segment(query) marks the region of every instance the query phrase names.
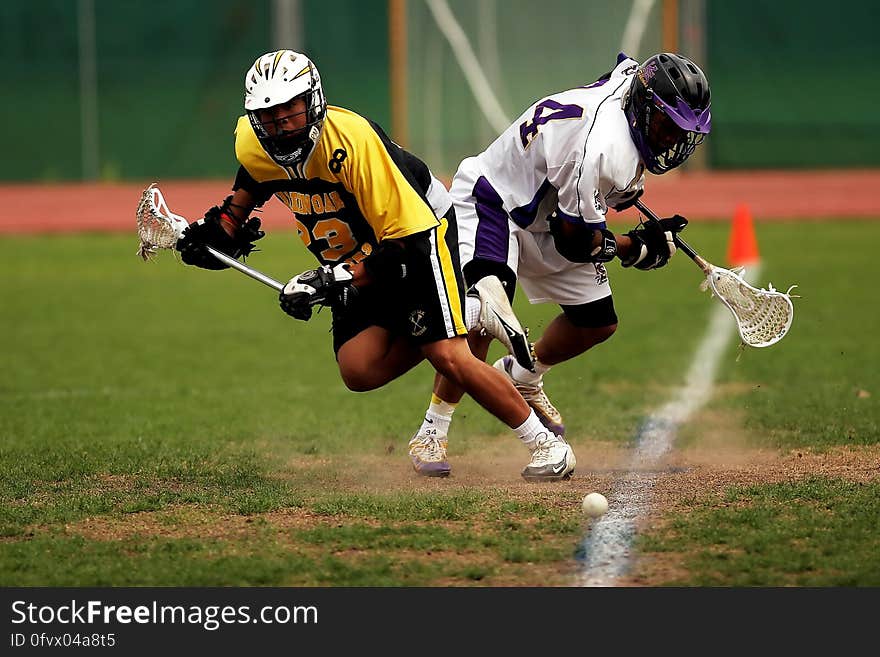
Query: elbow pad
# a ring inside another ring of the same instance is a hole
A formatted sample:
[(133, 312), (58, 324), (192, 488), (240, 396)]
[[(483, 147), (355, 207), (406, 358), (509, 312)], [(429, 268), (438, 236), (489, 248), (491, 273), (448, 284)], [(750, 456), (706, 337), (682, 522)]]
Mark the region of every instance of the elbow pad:
[[(595, 229), (582, 222), (568, 222), (554, 214), (547, 218), (557, 251), (567, 259), (573, 262), (586, 263), (602, 263), (611, 261), (617, 254), (617, 244), (612, 232), (604, 228), (600, 229)], [(601, 232), (601, 241), (598, 246), (594, 246), (594, 232)]]
[(615, 211), (620, 212), (625, 210), (635, 205), (636, 201), (641, 197), (644, 192), (644, 189), (640, 189), (634, 194), (626, 200), (612, 207)]

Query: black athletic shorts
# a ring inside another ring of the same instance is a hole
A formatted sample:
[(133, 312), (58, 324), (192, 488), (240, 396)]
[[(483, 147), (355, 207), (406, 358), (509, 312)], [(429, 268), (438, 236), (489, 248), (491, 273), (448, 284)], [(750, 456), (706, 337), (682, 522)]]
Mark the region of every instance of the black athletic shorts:
[(420, 345), (468, 333), (464, 322), (464, 286), (460, 266), (454, 208), (450, 209), (437, 227), (401, 239), (405, 247), (403, 256), (406, 267), (406, 278), (393, 285), (372, 284), (361, 288), (350, 306), (342, 310), (333, 309), (333, 336), (334, 350), (337, 354), (342, 345), (368, 327), (376, 325), (386, 329), (396, 336), (403, 337), (416, 345)]

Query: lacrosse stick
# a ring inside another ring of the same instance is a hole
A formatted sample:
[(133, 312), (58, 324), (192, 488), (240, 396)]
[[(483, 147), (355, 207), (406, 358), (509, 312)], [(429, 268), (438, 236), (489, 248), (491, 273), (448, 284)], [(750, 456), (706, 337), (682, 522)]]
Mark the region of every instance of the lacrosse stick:
[[(137, 209), (137, 228), (140, 242), (137, 254), (146, 261), (154, 257), (159, 249), (173, 250), (183, 231), (190, 224), (185, 218), (170, 211), (160, 190), (154, 182), (143, 193)], [(221, 262), (280, 292), (284, 289), (284, 284), (207, 245), (204, 247)]]
[[(790, 328), (793, 318), (793, 306), (790, 293), (797, 286), (793, 285), (785, 293), (775, 290), (770, 283), (767, 289), (756, 289), (742, 278), (742, 268), (733, 271), (711, 264), (703, 258), (676, 233), (674, 237), (675, 244), (689, 256), (707, 276), (702, 285), (702, 289), (711, 288), (712, 292), (731, 312), (735, 318), (742, 342), (746, 345), (754, 347), (765, 347), (773, 345), (784, 337)], [(657, 215), (638, 200), (634, 204), (650, 221), (659, 221)]]

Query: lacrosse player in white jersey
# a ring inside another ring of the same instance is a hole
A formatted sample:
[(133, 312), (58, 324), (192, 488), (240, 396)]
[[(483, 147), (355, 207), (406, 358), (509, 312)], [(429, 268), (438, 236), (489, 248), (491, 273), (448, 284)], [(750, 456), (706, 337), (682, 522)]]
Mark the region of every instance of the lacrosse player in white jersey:
[[(610, 338), (618, 325), (606, 264), (617, 257), (624, 268), (651, 270), (663, 267), (676, 251), (672, 236), (686, 227), (687, 219), (677, 216), (639, 225), (627, 234), (615, 235), (605, 227), (608, 207), (619, 211), (631, 206), (643, 191), (646, 170), (660, 175), (682, 164), (710, 130), (710, 89), (705, 75), (692, 61), (678, 54), (658, 53), (641, 64), (621, 53), (614, 69), (592, 84), (543, 97), (530, 107), (481, 154), (463, 160), (450, 186), (459, 226), (460, 256), (466, 281), (470, 286), (487, 276), (501, 279), (511, 300), (517, 280), (531, 303), (556, 303), (563, 309), (534, 344), (534, 366), (529, 370), (507, 355), (493, 364), (506, 374), (553, 435), (564, 436), (564, 419), (543, 391), (543, 378), (553, 365), (569, 360)], [(464, 391), (439, 375), (423, 424), (409, 443), (416, 470), (425, 474), (450, 473), (446, 452), (448, 425)], [(563, 439), (543, 449), (536, 449), (522, 476), (532, 480), (557, 480), (568, 474), (568, 462), (575, 460), (570, 446)], [(485, 359), (492, 338), (472, 331), (468, 339), (476, 356)], [(419, 460), (434, 459), (433, 468), (420, 467)]]

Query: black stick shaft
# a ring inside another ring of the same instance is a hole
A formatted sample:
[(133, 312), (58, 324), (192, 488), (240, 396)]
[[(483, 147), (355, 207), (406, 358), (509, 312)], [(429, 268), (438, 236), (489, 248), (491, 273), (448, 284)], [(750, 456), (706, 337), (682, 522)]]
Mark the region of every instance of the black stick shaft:
[[(674, 238), (676, 245), (680, 248), (690, 257), (695, 260), (699, 257), (695, 250), (691, 247), (675, 232)], [(659, 221), (659, 217), (640, 200), (637, 200), (634, 205), (652, 220)]]
[[(711, 265), (705, 260), (688, 244), (677, 233), (673, 233), (673, 238), (677, 247), (684, 251), (704, 272), (708, 272)], [(635, 200), (635, 206), (649, 218), (654, 221), (660, 221), (659, 217), (640, 200)]]

